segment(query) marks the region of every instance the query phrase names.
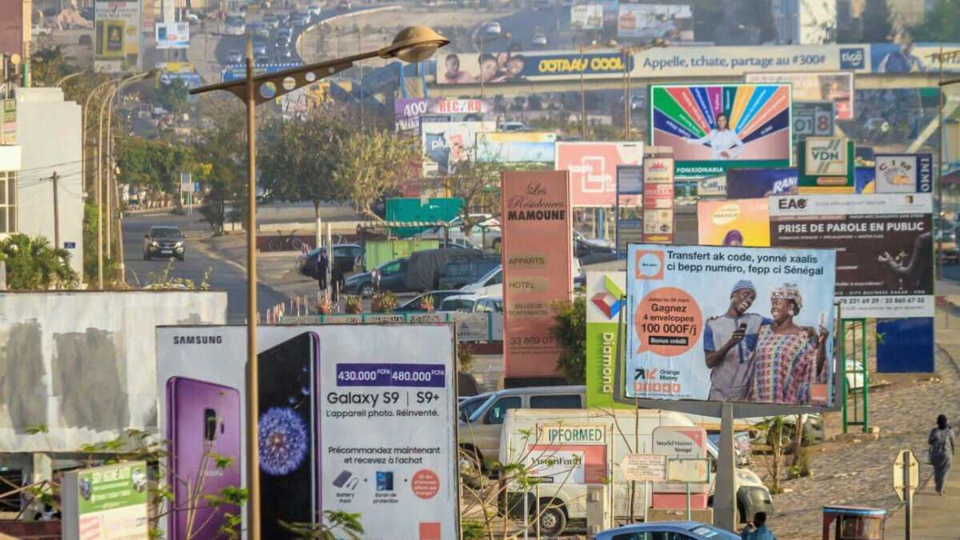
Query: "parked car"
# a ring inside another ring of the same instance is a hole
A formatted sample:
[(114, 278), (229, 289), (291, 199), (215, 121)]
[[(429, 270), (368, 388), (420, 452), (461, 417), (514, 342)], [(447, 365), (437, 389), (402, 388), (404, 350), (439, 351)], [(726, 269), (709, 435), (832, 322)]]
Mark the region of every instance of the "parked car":
[(484, 32), (489, 35), (500, 35), (502, 31), (500, 23), (497, 21), (493, 21), (488, 23), (487, 23), (484, 29)]
[(256, 56), (254, 60), (255, 64), (258, 65), (265, 65), (271, 63), (271, 60), (269, 56), (264, 55), (262, 56)]
[(143, 249), (143, 260), (148, 261), (155, 257), (173, 258), (174, 257), (182, 261), (185, 259), (185, 241), (186, 237), (176, 226), (155, 226), (150, 228), (149, 232), (144, 236)]
[[(356, 244), (337, 244), (332, 247), (333, 254), (331, 271), (340, 273), (344, 275), (351, 273), (359, 269), (360, 272), (365, 271), (363, 256), (364, 252), (362, 247)], [(317, 280), (317, 259), (321, 249), (314, 249), (307, 253), (298, 257), (297, 266), (300, 274)]]
[(498, 131), (511, 132), (519, 132), (528, 131), (528, 127), (522, 122), (514, 121), (509, 121), (505, 122), (498, 123)]
[(459, 294), (449, 296), (444, 299), (438, 307), (437, 311), (442, 312), (452, 312), (503, 313), (503, 303), (502, 298), (496, 297), (487, 297), (470, 294)]
[(575, 230), (573, 232), (574, 252), (574, 256), (578, 258), (601, 253), (607, 254), (616, 252), (615, 248), (612, 243), (603, 240), (589, 239), (585, 237), (579, 232)]
[(352, 8), (352, 1), (348, 0), (343, 0), (338, 4), (338, 8), (342, 10), (351, 10)]
[(422, 303), (425, 298), (429, 298), (433, 300), (434, 311), (439, 307), (444, 299), (451, 296), (463, 294), (458, 290), (439, 290), (437, 291), (432, 291), (420, 294), (398, 306), (395, 310), (397, 312), (422, 312), (426, 311), (422, 307)]
[(346, 294), (358, 294), (366, 299), (372, 297), (377, 290), (396, 292), (409, 292), (403, 281), (403, 277), (406, 272), (409, 261), (406, 257), (385, 263), (368, 272), (357, 273), (352, 275), (345, 280), (343, 289)]
[(291, 23), (295, 29), (300, 28), (304, 28), (310, 25), (312, 18), (311, 14), (307, 11), (303, 11), (294, 13), (291, 18)]
[(469, 214), (470, 220), (476, 223), (471, 229), (469, 234), (464, 234), (464, 225), (462, 216), (458, 216), (449, 221), (445, 232), (444, 227), (436, 227), (419, 234), (420, 239), (437, 239), (443, 241), (445, 237), (451, 241), (464, 239), (469, 240), (470, 244), (487, 249), (498, 249), (502, 241), (502, 233), (499, 221), (494, 218), (489, 214)]
[(238, 50), (229, 50), (226, 55), (227, 63), (234, 64), (244, 63), (244, 57), (242, 52)]
[(697, 540), (740, 540), (740, 536), (712, 525), (689, 521), (676, 521), (674, 522), (663, 522), (632, 524), (604, 531), (594, 536), (594, 540), (649, 540), (658, 539)]
[(545, 47), (547, 46), (547, 39), (545, 34), (541, 33), (537, 33), (533, 35), (531, 42), (534, 46)]
[(941, 260), (947, 264), (957, 264), (960, 259), (960, 251), (958, 251), (957, 236), (956, 232), (952, 229), (938, 229), (936, 233), (937, 251)]
[(276, 29), (279, 27), (280, 21), (278, 16), (274, 14), (268, 14), (263, 18), (263, 22), (266, 27), (270, 29)]
[(468, 258), (456, 260), (448, 262), (441, 274), (439, 281), (439, 288), (446, 289), (456, 289), (472, 283), (489, 272), (501, 264), (501, 258), (498, 256), (492, 256), (481, 258)]
[(483, 296), (503, 296), (502, 275), (502, 265), (498, 265), (474, 282), (460, 288), (461, 293)]

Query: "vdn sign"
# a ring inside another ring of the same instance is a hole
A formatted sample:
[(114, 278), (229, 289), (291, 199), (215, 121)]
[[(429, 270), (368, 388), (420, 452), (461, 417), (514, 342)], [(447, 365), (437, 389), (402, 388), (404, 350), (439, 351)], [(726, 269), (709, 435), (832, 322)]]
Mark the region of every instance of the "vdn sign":
[(849, 158), (848, 151), (848, 146), (845, 139), (837, 138), (807, 137), (806, 142), (805, 175), (836, 176), (846, 176)]

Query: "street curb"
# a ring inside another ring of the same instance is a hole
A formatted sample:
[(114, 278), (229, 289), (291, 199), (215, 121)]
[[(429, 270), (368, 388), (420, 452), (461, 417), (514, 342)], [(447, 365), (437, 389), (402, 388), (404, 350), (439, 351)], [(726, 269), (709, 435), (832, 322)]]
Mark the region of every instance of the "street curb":
[(217, 260), (223, 263), (234, 267), (244, 273), (247, 271), (246, 266), (230, 259), (225, 258), (218, 252), (214, 250), (205, 244), (205, 241), (213, 238), (212, 236), (199, 241), (195, 244), (198, 251), (209, 257)]

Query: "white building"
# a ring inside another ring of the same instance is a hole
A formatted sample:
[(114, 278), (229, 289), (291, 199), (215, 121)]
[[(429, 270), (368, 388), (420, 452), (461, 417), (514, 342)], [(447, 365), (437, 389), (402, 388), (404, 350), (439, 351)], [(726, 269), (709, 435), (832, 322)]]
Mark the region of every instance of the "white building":
[(837, 0), (773, 0), (772, 5), (773, 17), (778, 33), (778, 42), (782, 44), (800, 44), (805, 45), (831, 43), (836, 41), (837, 21)]
[[(7, 209), (8, 232), (17, 232), (31, 236), (44, 236), (52, 243), (59, 237), (58, 247), (66, 248), (71, 254), (71, 265), (80, 276), (83, 272), (83, 244), (82, 240), (83, 206), (81, 105), (66, 101), (60, 88), (18, 88), (16, 98), (16, 146), (0, 147), (0, 175), (5, 171), (18, 171), (14, 197), (7, 196), (6, 201), (15, 201), (14, 210)], [(57, 199), (57, 220), (54, 214), (54, 180), (55, 176)]]

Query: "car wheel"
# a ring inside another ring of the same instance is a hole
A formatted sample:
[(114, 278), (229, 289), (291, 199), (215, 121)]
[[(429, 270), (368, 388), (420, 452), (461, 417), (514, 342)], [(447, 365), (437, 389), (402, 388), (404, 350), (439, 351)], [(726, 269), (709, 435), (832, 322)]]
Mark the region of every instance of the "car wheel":
[(567, 517), (563, 507), (553, 502), (547, 502), (545, 507), (542, 501), (541, 503), (540, 514), (538, 518), (541, 534), (547, 537), (555, 537), (561, 534), (565, 530), (567, 521)]
[(369, 298), (373, 296), (374, 292), (374, 287), (372, 283), (368, 282), (362, 285), (359, 290), (360, 294), (363, 298)]

